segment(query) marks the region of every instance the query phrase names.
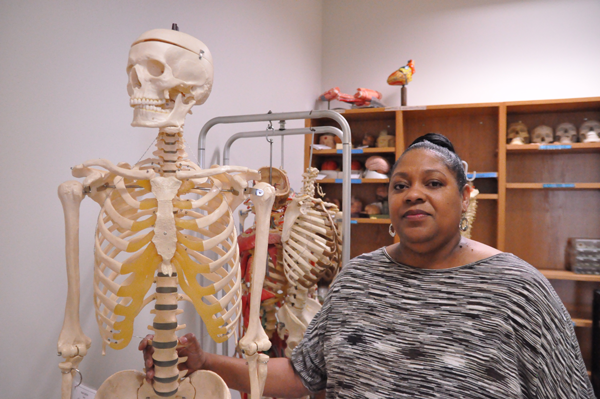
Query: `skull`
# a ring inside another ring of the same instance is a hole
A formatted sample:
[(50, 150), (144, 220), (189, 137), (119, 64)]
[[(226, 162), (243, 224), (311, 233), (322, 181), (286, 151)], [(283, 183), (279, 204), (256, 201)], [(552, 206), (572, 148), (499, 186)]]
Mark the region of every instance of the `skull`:
[(129, 53), (127, 68), (129, 78), (127, 89), (134, 112), (132, 126), (160, 128), (164, 131), (171, 133), (182, 131), (185, 117), (193, 105), (203, 104), (211, 92), (213, 80), (212, 58), (208, 49), (202, 42), (187, 34), (175, 30), (158, 29), (145, 32), (133, 43)]
[(527, 126), (523, 123), (519, 121), (515, 123), (511, 123), (508, 130), (507, 137), (509, 141), (509, 144), (529, 144), (529, 136)]
[(579, 140), (582, 142), (600, 142), (599, 133), (600, 135), (600, 122), (593, 120), (588, 120), (581, 125), (579, 131)]
[(577, 130), (575, 126), (571, 123), (566, 122), (558, 125), (556, 128), (555, 134), (556, 138), (556, 142), (565, 143), (572, 143), (577, 142)]
[(551, 127), (544, 125), (540, 125), (533, 129), (532, 134), (532, 138), (531, 138), (533, 143), (549, 143), (553, 142), (553, 130)]

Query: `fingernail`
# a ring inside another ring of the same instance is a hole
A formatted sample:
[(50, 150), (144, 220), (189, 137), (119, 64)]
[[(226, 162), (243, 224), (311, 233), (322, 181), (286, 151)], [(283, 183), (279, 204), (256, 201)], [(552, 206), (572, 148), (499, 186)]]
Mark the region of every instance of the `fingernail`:
[(147, 368), (150, 368), (152, 365), (152, 363), (149, 359), (145, 361), (147, 362), (145, 363)]
[(185, 336), (180, 338), (180, 343), (185, 344), (189, 341), (188, 340)]

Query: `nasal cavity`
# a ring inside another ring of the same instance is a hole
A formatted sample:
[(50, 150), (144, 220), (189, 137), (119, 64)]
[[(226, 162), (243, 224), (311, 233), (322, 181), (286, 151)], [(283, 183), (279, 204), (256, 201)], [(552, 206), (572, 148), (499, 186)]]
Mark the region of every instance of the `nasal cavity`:
[(141, 84), (137, 73), (135, 65), (132, 69), (131, 67), (129, 78), (130, 76), (130, 82), (132, 87), (137, 88), (141, 88)]

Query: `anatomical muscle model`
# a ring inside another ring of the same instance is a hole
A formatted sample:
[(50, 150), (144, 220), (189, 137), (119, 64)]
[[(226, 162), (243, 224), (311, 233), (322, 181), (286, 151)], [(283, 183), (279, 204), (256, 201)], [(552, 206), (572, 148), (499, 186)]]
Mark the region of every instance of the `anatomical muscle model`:
[[(260, 353), (269, 349), (270, 343), (258, 319), (260, 296), (265, 274), (270, 213), (275, 196), (273, 187), (261, 181), (249, 188), (248, 180), (260, 181), (260, 172), (237, 166), (215, 166), (204, 170), (189, 160), (184, 150), (183, 131), (184, 120), (192, 106), (204, 103), (210, 94), (213, 78), (212, 58), (206, 46), (200, 41), (179, 31), (158, 29), (143, 33), (131, 46), (127, 69), (129, 80), (127, 87), (134, 110), (133, 126), (159, 128), (154, 157), (143, 160), (133, 166), (123, 163), (116, 165), (104, 159), (89, 160), (73, 168), (73, 176), (85, 180), (65, 182), (57, 189), (65, 212), (68, 289), (64, 323), (58, 341), (58, 353), (65, 359), (59, 366), (63, 374), (62, 399), (70, 398), (72, 382), (76, 369), (90, 347), (92, 341), (83, 333), (79, 320), (79, 267), (78, 254), (79, 205), (87, 195), (101, 206), (95, 237), (94, 304), (103, 347), (123, 348), (132, 340), (133, 320), (146, 305), (154, 300), (153, 338), (155, 375), (152, 385), (145, 381), (143, 373), (130, 370), (117, 373), (107, 379), (98, 390), (96, 398), (155, 398), (159, 397), (194, 398), (229, 398), (229, 391), (221, 378), (209, 371), (198, 371), (188, 376), (176, 366), (187, 359), (177, 357), (177, 331), (186, 327), (177, 323), (178, 302), (184, 300), (192, 303), (215, 341), (224, 342), (235, 333), (241, 313), (241, 277), (237, 240), (232, 211), (246, 199), (251, 198), (256, 215), (256, 233), (251, 303), (248, 330), (238, 345), (248, 359), (252, 397), (260, 397), (266, 376), (267, 356)], [(209, 283), (205, 287), (198, 283), (200, 275)]]

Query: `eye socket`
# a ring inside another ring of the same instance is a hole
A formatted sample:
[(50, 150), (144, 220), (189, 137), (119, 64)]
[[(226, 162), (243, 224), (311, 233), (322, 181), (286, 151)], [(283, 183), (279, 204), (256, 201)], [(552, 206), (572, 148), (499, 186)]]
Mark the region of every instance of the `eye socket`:
[(161, 76), (164, 72), (165, 68), (164, 64), (159, 61), (150, 59), (152, 60), (148, 60), (147, 65), (147, 69), (151, 76), (158, 77)]

